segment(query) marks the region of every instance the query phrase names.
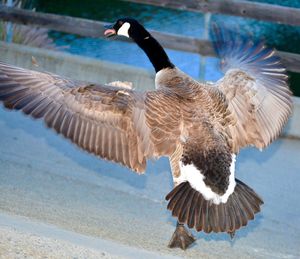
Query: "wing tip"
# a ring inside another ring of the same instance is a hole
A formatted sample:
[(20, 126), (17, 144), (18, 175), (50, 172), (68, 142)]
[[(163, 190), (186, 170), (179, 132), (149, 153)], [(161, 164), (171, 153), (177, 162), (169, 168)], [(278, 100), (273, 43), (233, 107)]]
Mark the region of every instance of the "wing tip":
[(220, 59), (222, 60), (221, 67), (224, 72), (228, 71), (230, 69), (235, 69), (245, 70), (247, 73), (252, 72), (253, 75), (257, 75), (257, 72), (262, 73), (266, 68), (268, 72), (281, 72), (281, 74), (286, 74), (286, 69), (277, 53), (276, 48), (271, 48), (266, 45), (264, 40), (254, 40), (252, 36), (239, 33), (238, 28), (236, 31), (228, 28), (229, 27), (221, 26), (217, 23), (213, 23), (211, 32), (213, 45), (216, 52)]

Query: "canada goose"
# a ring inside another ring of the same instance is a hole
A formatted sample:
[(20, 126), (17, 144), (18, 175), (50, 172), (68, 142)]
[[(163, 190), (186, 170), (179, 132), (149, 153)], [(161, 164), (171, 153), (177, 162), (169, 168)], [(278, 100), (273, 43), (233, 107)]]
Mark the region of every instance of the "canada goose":
[(224, 77), (213, 85), (195, 81), (172, 64), (163, 48), (140, 23), (133, 19), (125, 18), (116, 21), (114, 25), (105, 31), (105, 36), (120, 35), (132, 38), (145, 52), (154, 66), (156, 73), (155, 85), (157, 89), (152, 91), (139, 92), (126, 88), (80, 82), (52, 74), (27, 70), (3, 63), (0, 64), (0, 99), (8, 109), (19, 109), (35, 118), (43, 118), (48, 127), (52, 128), (82, 148), (102, 158), (120, 163), (139, 173), (144, 173), (147, 159), (152, 157), (169, 156), (175, 188), (165, 197), (169, 201), (168, 208), (178, 220), (177, 226), (168, 246), (186, 249), (195, 239), (184, 226), (208, 233), (213, 232), (226, 232), (233, 236), (236, 230), (248, 223), (260, 209), (263, 201), (251, 188), (235, 178), (235, 158), (240, 149), (249, 145), (253, 145), (260, 149), (270, 144), (279, 134), (291, 113), (292, 102), (285, 71), (274, 51), (268, 49), (262, 44), (238, 40), (216, 28), (216, 37), (215, 46), (226, 72)]

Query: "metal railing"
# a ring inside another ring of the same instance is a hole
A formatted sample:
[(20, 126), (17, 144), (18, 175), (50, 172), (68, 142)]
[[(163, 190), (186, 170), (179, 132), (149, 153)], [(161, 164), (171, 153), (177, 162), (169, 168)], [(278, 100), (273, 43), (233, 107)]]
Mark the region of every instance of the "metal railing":
[(208, 13), (216, 13), (234, 16), (238, 16), (246, 18), (251, 18), (259, 20), (285, 24), (297, 26), (300, 26), (300, 9), (270, 4), (261, 3), (257, 2), (229, 0), (189, 0), (191, 1), (183, 0), (126, 0), (124, 1), (152, 5), (179, 10), (186, 10), (195, 12)]
[[(155, 0), (128, 0), (132, 2), (150, 4), (160, 6), (185, 10), (190, 10), (200, 12), (207, 12), (220, 13), (248, 17), (293, 25), (300, 25), (300, 9), (284, 7), (280, 6), (241, 1), (231, 1), (227, 0), (223, 1), (213, 0), (199, 1), (165, 0), (161, 1)], [(23, 24), (28, 24), (47, 28), (52, 30), (89, 37), (93, 37), (102, 38), (105, 28), (106, 23), (104, 22), (53, 14), (43, 13), (37, 12), (0, 5), (0, 19), (6, 21)], [(210, 41), (179, 35), (154, 31), (150, 31), (153, 36), (166, 48), (200, 54), (204, 56), (215, 56), (215, 54)], [(289, 71), (300, 73), (300, 55), (292, 53), (278, 51), (278, 54), (281, 58), (283, 63)], [(128, 40), (120, 37), (119, 40)]]

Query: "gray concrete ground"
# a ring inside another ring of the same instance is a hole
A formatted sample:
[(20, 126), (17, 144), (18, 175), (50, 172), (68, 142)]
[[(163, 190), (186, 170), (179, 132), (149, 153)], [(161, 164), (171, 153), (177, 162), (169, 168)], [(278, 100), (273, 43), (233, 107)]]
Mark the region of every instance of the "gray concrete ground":
[(175, 221), (166, 209), (165, 195), (172, 189), (172, 182), (169, 165), (166, 159), (149, 162), (146, 175), (139, 176), (117, 165), (96, 158), (78, 149), (69, 142), (45, 128), (40, 121), (34, 121), (18, 112), (9, 112), (1, 107), (0, 115), (0, 257), (5, 258), (41, 257), (58, 258), (64, 257), (93, 258), (101, 257), (148, 258), (173, 256), (199, 258), (300, 258), (300, 209), (299, 205), (300, 167), (300, 141), (293, 139), (280, 139), (263, 152), (252, 149), (243, 150), (237, 161), (237, 177), (252, 187), (264, 198), (265, 204), (261, 213), (245, 228), (239, 230), (232, 242), (227, 234), (216, 234), (208, 235), (194, 232), (198, 239), (195, 245), (185, 252), (178, 249), (168, 249), (167, 245), (175, 226)]

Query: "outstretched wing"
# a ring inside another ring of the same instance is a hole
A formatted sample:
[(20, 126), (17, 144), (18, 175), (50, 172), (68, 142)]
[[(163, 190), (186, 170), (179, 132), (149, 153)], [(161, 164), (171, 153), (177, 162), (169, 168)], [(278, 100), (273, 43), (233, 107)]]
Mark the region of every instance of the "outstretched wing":
[(221, 64), (225, 72), (225, 76), (215, 84), (225, 94), (229, 104), (229, 109), (236, 118), (236, 122), (234, 126), (230, 126), (230, 130), (233, 140), (233, 148), (236, 152), (241, 148), (248, 145), (253, 145), (260, 149), (264, 148), (274, 140), (280, 133), (292, 111), (292, 107), (291, 92), (288, 88), (286, 71), (275, 51), (267, 48), (263, 43), (254, 43), (248, 39), (243, 39), (228, 31), (222, 30), (215, 25), (214, 30), (215, 37), (214, 42), (215, 49), (221, 60)]
[[(102, 85), (97, 85), (74, 81), (52, 74), (33, 71), (12, 66), (4, 63), (0, 63), (0, 99), (7, 108), (20, 110), (34, 118), (43, 118), (47, 126), (69, 139), (80, 147), (100, 157), (120, 163), (138, 172), (144, 172), (146, 165), (146, 158), (154, 156), (169, 155), (170, 147), (164, 142), (173, 140), (171, 134), (161, 135), (165, 128), (173, 129), (168, 125), (159, 126), (165, 107), (159, 107), (160, 100), (164, 98), (163, 94), (147, 92), (141, 93), (125, 88)], [(152, 119), (150, 109), (153, 105), (158, 113)], [(173, 124), (170, 117), (168, 124)], [(152, 100), (154, 95), (157, 100)]]

